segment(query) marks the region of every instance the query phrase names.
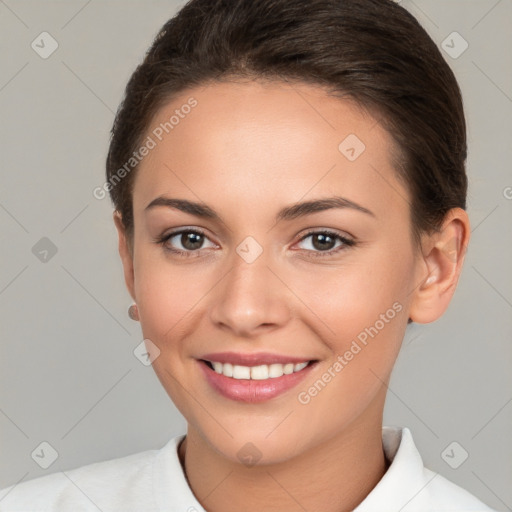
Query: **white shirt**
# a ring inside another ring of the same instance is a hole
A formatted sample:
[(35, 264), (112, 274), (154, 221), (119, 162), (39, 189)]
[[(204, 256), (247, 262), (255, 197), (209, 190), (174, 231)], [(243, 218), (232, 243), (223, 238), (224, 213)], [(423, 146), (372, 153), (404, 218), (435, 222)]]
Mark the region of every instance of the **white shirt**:
[[(179, 461), (177, 448), (185, 434), (173, 438), (159, 450), (150, 450), (119, 458), (87, 465), (71, 470), (48, 475), (14, 485), (0, 490), (0, 512), (7, 512), (79, 512), (145, 512), (205, 512), (191, 491)], [(408, 428), (383, 426), (383, 448), (386, 456), (391, 463), (383, 477), (354, 512), (495, 512), (465, 490), (425, 467)]]

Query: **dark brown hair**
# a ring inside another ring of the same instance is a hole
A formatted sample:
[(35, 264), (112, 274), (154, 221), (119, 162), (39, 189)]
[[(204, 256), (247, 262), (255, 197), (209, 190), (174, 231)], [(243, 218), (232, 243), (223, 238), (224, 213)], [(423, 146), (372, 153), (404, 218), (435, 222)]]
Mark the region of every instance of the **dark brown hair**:
[[(397, 174), (409, 190), (412, 231), (417, 241), (422, 232), (431, 233), (439, 228), (447, 211), (454, 207), (466, 208), (467, 177), (465, 172), (466, 148), (466, 127), (460, 90), (454, 75), (436, 45), (414, 17), (405, 9), (390, 0), (191, 0), (162, 27), (142, 62), (131, 76), (114, 122), (106, 165), (108, 188), (115, 208), (120, 211), (129, 238), (133, 236), (132, 192), (136, 164), (131, 172), (126, 172), (126, 164), (146, 136), (150, 122), (159, 109), (175, 96), (194, 86), (234, 78), (291, 81), (320, 85), (333, 94), (353, 100), (365, 110), (373, 114), (393, 137), (397, 151), (391, 153)], [(125, 166), (122, 180), (118, 171)]]

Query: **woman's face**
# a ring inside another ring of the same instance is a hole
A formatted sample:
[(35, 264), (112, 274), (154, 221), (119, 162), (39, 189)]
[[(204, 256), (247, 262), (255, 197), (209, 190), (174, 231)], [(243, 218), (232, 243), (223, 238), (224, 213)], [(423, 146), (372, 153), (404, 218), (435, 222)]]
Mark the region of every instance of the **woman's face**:
[[(265, 462), (283, 461), (366, 422), (380, 423), (387, 382), (404, 336), (413, 292), (422, 279), (422, 267), (411, 237), (409, 194), (397, 178), (390, 162), (391, 139), (379, 124), (348, 101), (329, 97), (321, 88), (308, 85), (245, 83), (222, 83), (190, 89), (158, 112), (147, 134), (155, 144), (141, 162), (134, 184), (133, 197), (134, 224), (133, 273), (128, 268), (128, 284), (138, 308), (144, 337), (160, 350), (152, 364), (162, 384), (193, 430), (218, 452), (235, 461), (242, 460), (244, 445), (252, 442)], [(234, 373), (243, 379), (229, 378), (230, 365), (222, 365), (223, 376), (215, 372), (204, 361), (240, 363)], [(266, 377), (266, 368), (247, 370), (264, 362), (274, 365), (267, 370), (282, 377)], [(300, 361), (316, 361), (291, 375), (287, 373)], [(186, 211), (170, 199), (198, 204)]]

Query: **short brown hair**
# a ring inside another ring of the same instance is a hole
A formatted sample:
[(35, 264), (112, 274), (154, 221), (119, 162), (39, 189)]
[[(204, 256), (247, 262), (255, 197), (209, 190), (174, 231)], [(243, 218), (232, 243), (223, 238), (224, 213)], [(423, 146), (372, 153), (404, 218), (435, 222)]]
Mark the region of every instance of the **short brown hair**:
[[(418, 242), (420, 233), (438, 230), (448, 209), (455, 207), (466, 208), (467, 179), (465, 165), (467, 153), (465, 120), (460, 90), (454, 75), (436, 45), (419, 23), (407, 10), (390, 0), (191, 0), (162, 27), (142, 62), (131, 76), (114, 122), (106, 165), (107, 183), (126, 164), (145, 136), (152, 118), (164, 104), (188, 88), (234, 77), (254, 79), (288, 80), (321, 85), (334, 94), (351, 99), (377, 117), (391, 135), (398, 150), (392, 155), (397, 175), (406, 185), (411, 195), (410, 208), (413, 234)], [(110, 189), (110, 195), (130, 238), (133, 233), (132, 193), (135, 168)]]

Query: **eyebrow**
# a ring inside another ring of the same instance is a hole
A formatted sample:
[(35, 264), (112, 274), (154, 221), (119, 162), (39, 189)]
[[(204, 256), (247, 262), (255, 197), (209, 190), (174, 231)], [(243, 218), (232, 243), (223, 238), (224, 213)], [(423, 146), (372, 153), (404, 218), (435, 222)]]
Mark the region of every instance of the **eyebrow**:
[[(276, 216), (276, 222), (283, 220), (291, 220), (309, 215), (318, 212), (337, 208), (341, 209), (346, 208), (355, 210), (369, 215), (375, 217), (374, 213), (368, 209), (348, 199), (338, 196), (334, 196), (305, 202), (295, 203), (280, 210)], [(220, 217), (212, 208), (205, 204), (183, 199), (171, 198), (163, 196), (159, 196), (153, 200), (146, 206), (145, 211), (160, 206), (174, 208), (184, 212), (199, 217), (218, 221), (222, 221)]]

